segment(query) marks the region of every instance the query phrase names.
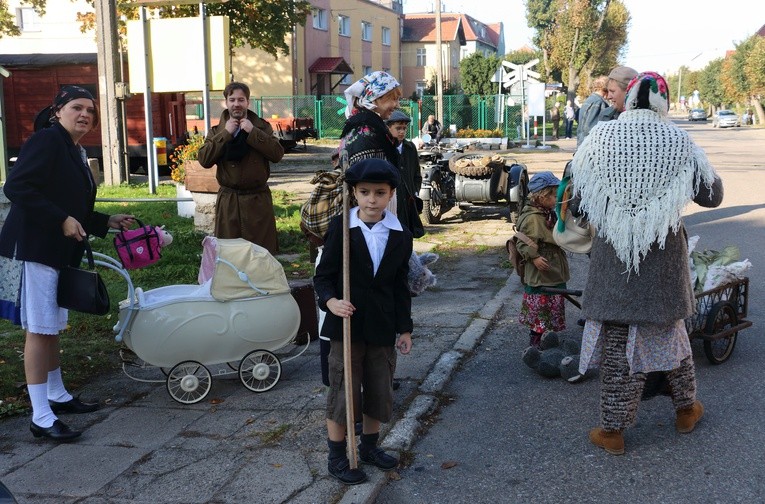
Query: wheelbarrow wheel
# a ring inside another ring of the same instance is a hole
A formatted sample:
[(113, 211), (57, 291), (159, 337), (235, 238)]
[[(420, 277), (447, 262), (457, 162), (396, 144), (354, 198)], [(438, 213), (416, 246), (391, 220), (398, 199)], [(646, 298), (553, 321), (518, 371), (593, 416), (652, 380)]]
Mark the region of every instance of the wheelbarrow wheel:
[(204, 399), (208, 394), (211, 388), (211, 375), (208, 369), (200, 363), (195, 361), (183, 361), (172, 368), (168, 374), (166, 379), (167, 389), (171, 397), (178, 402), (184, 404), (194, 404)]
[(239, 376), (242, 383), (247, 389), (258, 393), (267, 391), (274, 387), (279, 380), (281, 375), (281, 364), (278, 358), (273, 353), (263, 350), (256, 350), (247, 354), (241, 361), (239, 367)]
[[(724, 302), (713, 306), (707, 318), (705, 333), (709, 335), (719, 333), (738, 324), (738, 319), (736, 311), (730, 303)], [(727, 337), (711, 340), (704, 340), (704, 351), (707, 358), (711, 364), (721, 364), (727, 360), (731, 355), (734, 349), (736, 342), (738, 333), (736, 332)]]

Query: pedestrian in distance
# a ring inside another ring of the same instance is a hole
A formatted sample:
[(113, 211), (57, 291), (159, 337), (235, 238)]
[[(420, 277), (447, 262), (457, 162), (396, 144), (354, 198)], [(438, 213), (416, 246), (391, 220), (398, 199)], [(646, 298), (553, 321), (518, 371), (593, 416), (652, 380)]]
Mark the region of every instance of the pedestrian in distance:
[(552, 125), (552, 140), (558, 140), (559, 134), (559, 129), (561, 117), (560, 108), (560, 102), (556, 101), (550, 111), (550, 117)]
[(592, 81), (592, 90), (591, 94), (585, 101), (580, 108), (577, 123), (577, 146), (579, 146), (589, 132), (601, 119), (600, 117), (602, 112), (610, 106), (606, 99), (608, 95), (607, 85), (608, 81), (608, 76), (599, 76)]
[(573, 129), (573, 125), (575, 118), (575, 111), (571, 100), (567, 100), (567, 102), (564, 110), (565, 126), (565, 135), (567, 139), (572, 138)]
[(438, 143), (442, 137), (443, 133), (443, 127), (439, 121), (431, 113), (423, 125), (421, 131), (422, 135), (426, 134), (430, 136), (432, 140)]
[(329, 389), (327, 399), (328, 473), (346, 484), (359, 484), (368, 478), (361, 468), (351, 468), (346, 451), (346, 411), (343, 357), (343, 318), (350, 318), (352, 392), (354, 412), (361, 408), (363, 423), (359, 455), (361, 462), (389, 471), (397, 466), (398, 460), (377, 446), (381, 423), (390, 421), (392, 414), (392, 386), (396, 360), (396, 347), (403, 354), (409, 354), (412, 344), (411, 297), (407, 283), (410, 256), (412, 252), (412, 236), (386, 208), (400, 182), (398, 169), (387, 161), (373, 158), (360, 161), (347, 169), (345, 179), (359, 204), (349, 212), (349, 276), (350, 300), (343, 299), (343, 219), (340, 215), (333, 219), (326, 237), (323, 254), (314, 279), (319, 308), (328, 311), (320, 332), (331, 339), (329, 359)]
[(538, 348), (543, 334), (548, 331), (561, 331), (565, 329), (565, 307), (563, 295), (543, 293), (541, 287), (566, 288), (566, 283), (570, 278), (569, 266), (565, 252), (558, 246), (553, 238), (553, 228), (557, 220), (554, 210), (557, 201), (556, 196), (560, 181), (552, 172), (546, 171), (535, 174), (529, 182), (528, 202), (518, 219), (517, 230), (527, 236), (536, 246), (531, 246), (523, 240), (517, 240), (518, 251), (525, 260), (524, 278), (525, 286), (519, 321), (530, 328), (529, 345)]
[(62, 413), (88, 413), (97, 410), (99, 405), (82, 401), (68, 392), (62, 380), (59, 333), (67, 327), (68, 311), (58, 305), (56, 294), (60, 269), (80, 265), (89, 233), (104, 238), (109, 228), (126, 230), (134, 223), (134, 216), (125, 214), (108, 215), (94, 211), (97, 187), (88, 165), (85, 150), (78, 142), (98, 125), (99, 115), (95, 100), (89, 91), (79, 86), (65, 86), (56, 95), (52, 104), (37, 115), (34, 126), (35, 132), (24, 144), (3, 188), (12, 205), (0, 235), (0, 256), (10, 259), (0, 262), (0, 316), (22, 326), (25, 331), (24, 362), (25, 374), (32, 410), (30, 429), (33, 435), (61, 442), (70, 441), (80, 436), (82, 432), (72, 429), (57, 417)]
[(681, 217), (684, 208), (691, 200), (705, 207), (716, 207), (721, 203), (723, 194), (722, 182), (702, 151), (685, 132), (667, 119), (670, 101), (667, 82), (655, 72), (643, 72), (633, 79), (626, 88), (625, 110), (617, 120), (604, 123), (593, 129), (577, 151), (572, 162), (572, 183), (575, 197), (580, 198), (579, 209), (597, 229), (591, 252), (590, 266), (582, 301), (582, 313), (586, 320), (580, 358), (580, 374), (594, 367), (600, 366), (600, 425), (589, 432), (590, 442), (616, 456), (625, 452), (623, 432), (635, 422), (647, 372), (665, 372), (671, 387), (671, 397), (676, 412), (675, 427), (679, 433), (691, 433), (705, 410), (696, 397), (696, 381), (692, 354), (684, 320), (694, 312), (695, 305), (688, 264), (687, 236)]
[(226, 109), (221, 114), (219, 124), (211, 128), (198, 154), (198, 161), (205, 169), (217, 165), (216, 178), (220, 186), (216, 200), (214, 236), (225, 239), (242, 238), (266, 248), (272, 255), (279, 251), (272, 196), (267, 183), (270, 176), (270, 163), (280, 162), (285, 152), (276, 137), (270, 124), (249, 109), (250, 88), (241, 82), (230, 82), (223, 91)]

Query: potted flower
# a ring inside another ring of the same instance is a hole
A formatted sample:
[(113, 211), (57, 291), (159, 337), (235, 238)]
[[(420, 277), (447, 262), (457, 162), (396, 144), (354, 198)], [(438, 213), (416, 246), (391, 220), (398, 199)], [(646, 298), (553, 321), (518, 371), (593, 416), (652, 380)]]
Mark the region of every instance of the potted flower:
[[(171, 168), (171, 177), (176, 183), (176, 192), (178, 198), (184, 197), (189, 199), (192, 195), (185, 185), (188, 172), (192, 164), (199, 164), (196, 162), (198, 152), (204, 141), (204, 135), (191, 135), (186, 143), (176, 147), (170, 156)], [(186, 201), (177, 201), (178, 211), (178, 215), (184, 217), (194, 217), (195, 207), (195, 203)]]

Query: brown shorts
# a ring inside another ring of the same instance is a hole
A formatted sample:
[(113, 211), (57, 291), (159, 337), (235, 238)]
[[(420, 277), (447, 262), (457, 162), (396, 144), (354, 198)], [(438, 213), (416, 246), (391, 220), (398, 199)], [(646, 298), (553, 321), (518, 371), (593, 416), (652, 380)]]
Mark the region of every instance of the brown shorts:
[[(364, 342), (353, 342), (351, 351), (352, 357), (352, 370), (354, 413), (358, 422), (361, 418), (359, 412), (381, 422), (389, 422), (392, 415), (392, 384), (397, 358), (395, 347), (384, 347), (369, 345)], [(342, 425), (346, 425), (346, 418), (343, 355), (343, 342), (332, 340), (328, 359), (329, 363), (329, 390), (327, 398), (327, 411), (326, 418)]]

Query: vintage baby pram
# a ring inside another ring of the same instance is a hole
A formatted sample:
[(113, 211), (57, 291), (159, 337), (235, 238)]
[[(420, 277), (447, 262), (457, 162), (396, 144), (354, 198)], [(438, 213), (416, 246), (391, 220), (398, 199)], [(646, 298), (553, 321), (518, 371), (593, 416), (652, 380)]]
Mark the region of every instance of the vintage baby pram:
[[(243, 239), (216, 239), (208, 236), (205, 241), (205, 251), (200, 272), (200, 285), (172, 285), (144, 291), (140, 288), (134, 288), (128, 272), (113, 258), (98, 253), (98, 263), (116, 271), (124, 277), (128, 285), (128, 297), (119, 303), (119, 320), (115, 326), (116, 340), (125, 343), (121, 355), (125, 374), (138, 381), (165, 382), (170, 396), (179, 403), (190, 404), (204, 400), (211, 388), (212, 374), (209, 368), (215, 366), (217, 376), (237, 373), (242, 385), (254, 392), (264, 392), (274, 387), (281, 376), (281, 362), (274, 352), (293, 342), (301, 322), (300, 308), (291, 293), (283, 268), (267, 250)], [(136, 368), (158, 367), (166, 376), (165, 380), (145, 379), (135, 375)], [(286, 358), (285, 362), (300, 355), (307, 349), (310, 339), (305, 337), (306, 343), (299, 353)]]

